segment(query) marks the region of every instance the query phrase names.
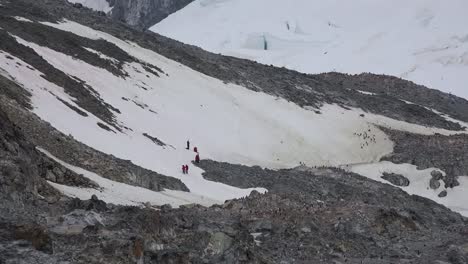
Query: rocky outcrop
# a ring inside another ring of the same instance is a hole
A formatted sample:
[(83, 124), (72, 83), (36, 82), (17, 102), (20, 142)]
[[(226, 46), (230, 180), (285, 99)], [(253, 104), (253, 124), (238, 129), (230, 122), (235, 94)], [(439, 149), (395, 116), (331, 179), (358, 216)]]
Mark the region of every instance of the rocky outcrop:
[(440, 183), (439, 180), (434, 179), (436, 178), (431, 178), (429, 184), (430, 188), (434, 190), (436, 190), (440, 187)]
[(447, 196), (448, 194), (446, 190), (443, 191), (438, 194), (438, 197), (442, 198)]
[(107, 0), (113, 8), (109, 16), (116, 20), (121, 21), (139, 30), (145, 30), (161, 21), (171, 14), (181, 9), (194, 0)]
[(436, 135), (432, 136), (415, 134), (382, 128), (395, 144), (393, 153), (383, 158), (383, 160), (387, 160), (396, 163), (407, 163), (415, 165), (420, 169), (436, 168), (440, 169), (446, 173), (445, 177), (439, 173), (434, 172), (433, 178), (443, 180), (446, 188), (452, 188), (458, 186), (457, 176), (468, 174), (468, 135), (463, 134), (450, 136)]
[(398, 174), (390, 173), (385, 173), (384, 171), (383, 176), (382, 175), (381, 178), (388, 181), (393, 184), (397, 186), (404, 187), (409, 186), (410, 182), (407, 178), (402, 175)]

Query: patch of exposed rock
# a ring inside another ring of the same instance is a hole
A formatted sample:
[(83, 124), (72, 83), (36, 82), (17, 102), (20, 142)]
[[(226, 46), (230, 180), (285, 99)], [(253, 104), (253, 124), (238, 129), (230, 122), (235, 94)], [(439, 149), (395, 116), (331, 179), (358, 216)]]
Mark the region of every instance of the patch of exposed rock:
[[(442, 179), (445, 184), (445, 188), (452, 188), (458, 186), (457, 176), (464, 175), (468, 175), (468, 135), (461, 134), (449, 136), (437, 135), (431, 136), (415, 134), (382, 128), (395, 144), (393, 153), (383, 158), (383, 160), (387, 160), (396, 163), (408, 163), (418, 166), (418, 169), (437, 168), (442, 170), (447, 174), (444, 176), (437, 173), (432, 175), (434, 179)], [(438, 180), (433, 180), (435, 185)]]
[(382, 177), (381, 178), (397, 186), (404, 187), (409, 186), (410, 182), (409, 179), (408, 179), (402, 175), (393, 173), (388, 173), (384, 172)]
[(145, 30), (161, 21), (171, 14), (181, 9), (194, 0), (121, 0), (107, 0), (113, 8), (110, 15), (114, 20), (121, 21), (139, 30)]

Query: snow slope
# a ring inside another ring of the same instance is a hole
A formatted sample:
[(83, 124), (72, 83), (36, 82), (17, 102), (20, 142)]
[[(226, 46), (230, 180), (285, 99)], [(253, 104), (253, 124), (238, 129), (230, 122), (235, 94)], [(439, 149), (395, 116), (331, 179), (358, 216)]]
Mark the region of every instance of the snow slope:
[(106, 0), (67, 0), (68, 2), (75, 3), (80, 3), (87, 7), (96, 11), (102, 11), (106, 13), (110, 12), (112, 9), (109, 4)]
[[(247, 196), (253, 189), (242, 189), (215, 182), (204, 180), (201, 169), (191, 166), (189, 175), (182, 174), (180, 170), (182, 164), (190, 164), (196, 154), (185, 149), (185, 143), (188, 138), (199, 150), (202, 159), (210, 159), (238, 164), (255, 165), (271, 168), (291, 168), (303, 163), (309, 166), (321, 165), (334, 166), (349, 164), (378, 162), (382, 156), (392, 153), (393, 144), (376, 125), (423, 134), (446, 134), (467, 133), (424, 127), (369, 113), (362, 116), (363, 111), (359, 109), (347, 110), (335, 105), (324, 105), (317, 115), (316, 109), (302, 108), (281, 98), (250, 90), (234, 84), (228, 84), (200, 73), (131, 42), (125, 41), (70, 21), (43, 24), (92, 39), (103, 39), (115, 45), (140, 61), (159, 67), (165, 74), (155, 75), (136, 62), (123, 64), (123, 69), (128, 76), (117, 76), (105, 70), (59, 52), (16, 37), (18, 42), (31, 48), (52, 65), (69, 75), (82, 80), (93, 88), (105, 102), (119, 109), (121, 113), (115, 113), (117, 123), (128, 128), (121, 132), (104, 130), (96, 124), (106, 122), (76, 105), (75, 100), (60, 87), (44, 79), (41, 72), (12, 55), (0, 50), (0, 73), (27, 89), (32, 95), (33, 112), (62, 132), (98, 150), (132, 162), (140, 166), (162, 174), (180, 179), (190, 190), (191, 194), (178, 194), (174, 200), (168, 200), (175, 205), (192, 202), (206, 201), (221, 203), (225, 200)], [(145, 199), (154, 204), (168, 202), (167, 191), (156, 195), (152, 192), (130, 199), (124, 194), (132, 191), (131, 187), (110, 182), (94, 174), (63, 164), (97, 182), (104, 190), (102, 195), (93, 190), (84, 190), (56, 185), (55, 187), (72, 196), (83, 197), (95, 194), (104, 199), (117, 200), (121, 203), (141, 203)], [(159, 146), (143, 135), (144, 132), (163, 141), (168, 146)], [(61, 102), (58, 98), (88, 114), (83, 117)], [(110, 61), (116, 60), (86, 47), (82, 47)], [(376, 139), (370, 143), (359, 134), (365, 132)], [(117, 199), (114, 192), (121, 192)], [(257, 187), (261, 193), (267, 190)]]
[(335, 72), (356, 73), (368, 72), (398, 76), (427, 86), (468, 98), (468, 17), (465, 12), (468, 8), (468, 0), (415, 0), (411, 1), (399, 0), (357, 0), (353, 1), (339, 0), (295, 0), (291, 1), (275, 0), (196, 0), (151, 28), (155, 32), (210, 51), (255, 60), (262, 63), (285, 67), (307, 73)]
[(210, 206), (216, 203), (217, 201), (207, 199), (202, 196), (180, 191), (167, 190), (160, 192), (156, 192), (143, 188), (129, 185), (109, 180), (89, 171), (73, 166), (62, 161), (43, 149), (39, 148), (40, 151), (62, 165), (78, 174), (80, 174), (98, 184), (101, 189), (86, 188), (72, 187), (51, 182), (49, 184), (61, 191), (66, 195), (72, 197), (76, 197), (83, 200), (89, 199), (92, 195), (96, 195), (101, 200), (110, 203), (122, 205), (141, 206), (147, 202), (151, 204), (160, 206), (165, 204), (169, 204), (174, 207), (177, 207), (181, 205), (195, 203), (207, 206)]

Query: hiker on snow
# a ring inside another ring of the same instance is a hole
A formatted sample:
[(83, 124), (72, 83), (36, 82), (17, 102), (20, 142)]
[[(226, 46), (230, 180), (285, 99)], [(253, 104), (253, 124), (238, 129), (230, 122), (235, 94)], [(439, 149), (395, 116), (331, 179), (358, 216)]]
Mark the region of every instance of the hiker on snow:
[(198, 153), (198, 148), (196, 147), (194, 147), (194, 152)]
[(190, 142), (191, 141), (187, 140), (187, 145), (186, 149), (189, 150), (190, 148)]
[(188, 174), (189, 166), (187, 165), (185, 165), (185, 173)]
[(198, 153), (195, 158), (195, 162), (198, 163), (200, 163), (200, 157)]
[(186, 169), (185, 165), (182, 165), (182, 171), (184, 175), (186, 173)]

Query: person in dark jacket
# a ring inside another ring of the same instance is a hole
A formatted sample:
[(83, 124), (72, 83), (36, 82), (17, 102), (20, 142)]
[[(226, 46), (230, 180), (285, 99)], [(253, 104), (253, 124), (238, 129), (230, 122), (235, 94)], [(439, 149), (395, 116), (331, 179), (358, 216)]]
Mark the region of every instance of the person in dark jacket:
[(190, 148), (190, 142), (188, 139), (186, 143), (187, 143), (187, 145), (186, 149), (189, 150)]
[(195, 162), (198, 163), (200, 163), (200, 157), (198, 153), (195, 158)]
[(187, 165), (185, 165), (185, 173), (188, 174), (189, 168), (189, 166)]
[(182, 165), (182, 171), (184, 175), (186, 170), (186, 169), (185, 165)]
[(198, 148), (196, 147), (194, 147), (194, 152), (198, 153)]

